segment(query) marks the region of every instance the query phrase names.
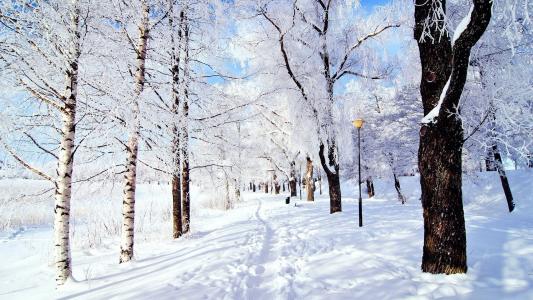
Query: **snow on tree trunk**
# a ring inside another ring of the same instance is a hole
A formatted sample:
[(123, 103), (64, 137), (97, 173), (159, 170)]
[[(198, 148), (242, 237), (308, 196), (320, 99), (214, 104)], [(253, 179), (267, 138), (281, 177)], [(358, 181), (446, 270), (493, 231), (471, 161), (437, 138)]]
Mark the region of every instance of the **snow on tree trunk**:
[(510, 187), (503, 164), (500, 153), (497, 146), (496, 142), (493, 142), (492, 149), (493, 151), (496, 164), (496, 168), (499, 174), (500, 179), (505, 196), (507, 201), (509, 212), (511, 212), (514, 210), (515, 206), (513, 199), (512, 193)]
[(178, 46), (176, 50), (175, 44), (176, 44), (174, 33), (174, 1), (170, 0), (169, 3), (169, 10), (170, 12), (168, 20), (171, 31), (171, 55), (172, 65), (171, 69), (172, 77), (172, 102), (171, 111), (174, 117), (173, 119), (172, 134), (173, 134), (172, 141), (173, 168), (172, 173), (172, 209), (173, 231), (173, 238), (178, 238), (183, 234), (182, 215), (182, 207), (181, 174), (181, 154), (180, 143), (181, 135), (179, 120), (180, 122), (180, 96), (179, 92), (180, 84), (180, 59), (182, 36), (183, 34), (182, 29), (184, 16), (183, 11), (180, 14), (180, 20), (178, 32)]
[(232, 202), (230, 194), (230, 186), (227, 174), (225, 174), (225, 195), (224, 206), (225, 210), (228, 210), (232, 208)]
[(184, 49), (185, 53), (184, 70), (184, 90), (182, 122), (181, 132), (182, 140), (181, 145), (182, 143), (182, 213), (183, 233), (188, 233), (190, 230), (190, 185), (189, 142), (188, 122), (189, 114), (189, 100), (188, 83), (190, 74), (189, 71), (189, 31), (187, 18), (185, 16), (184, 23)]
[(127, 145), (127, 150), (126, 169), (124, 177), (123, 206), (122, 210), (123, 220), (121, 232), (121, 246), (119, 263), (129, 262), (134, 257), (134, 228), (135, 206), (136, 177), (137, 173), (137, 165), (138, 145), (140, 133), (140, 114), (139, 101), (144, 88), (145, 78), (145, 64), (148, 40), (149, 36), (149, 6), (143, 0), (142, 4), (143, 16), (142, 21), (139, 27), (139, 43), (136, 50), (137, 54), (137, 68), (135, 76), (135, 93), (133, 101), (132, 116), (130, 127), (129, 138)]
[(394, 182), (395, 188), (397, 192), (398, 198), (399, 201), (403, 204), (405, 204), (406, 200), (405, 196), (402, 194), (401, 189), (400, 182), (396, 174), (396, 173), (393, 172)]
[(422, 263), (421, 267), (423, 272), (451, 274), (467, 272), (465, 220), (462, 199), (462, 150), (464, 139), (461, 119), (455, 115), (466, 79), (471, 49), (483, 34), (491, 18), (492, 0), (474, 0), (474, 6), (462, 25), (455, 31), (453, 45), (446, 31), (446, 0), (427, 1), (415, 0), (415, 18), (414, 37), (418, 44), (422, 71), (420, 89), (425, 116), (422, 121), (418, 154), (424, 224), (424, 241)]
[[(188, 233), (190, 230), (190, 177), (189, 162), (188, 139), (188, 129), (187, 125), (183, 125), (182, 138), (183, 136), (182, 143), (182, 211), (183, 229), (183, 233)], [(187, 123), (188, 113), (188, 101), (186, 96), (184, 102), (184, 123)]]
[(281, 187), (277, 178), (277, 176), (275, 173), (273, 176), (273, 182), (274, 194), (279, 194), (281, 189)]
[(317, 168), (318, 174), (319, 191), (319, 194), (322, 195), (322, 175), (319, 168)]
[(289, 187), (291, 195), (291, 197), (296, 197), (297, 195), (297, 185), (296, 178), (295, 161), (291, 161), (290, 164), (290, 170)]
[(307, 160), (305, 181), (307, 192), (307, 200), (310, 201), (314, 201), (314, 193), (315, 187), (313, 175), (313, 166), (312, 161), (309, 156), (305, 159)]
[(241, 201), (241, 194), (240, 187), (239, 183), (237, 179), (234, 179), (234, 195), (237, 203)]
[(57, 174), (55, 194), (54, 219), (54, 247), (55, 257), (56, 279), (57, 285), (63, 285), (71, 275), (70, 232), (70, 213), (71, 191), (73, 168), (76, 114), (78, 83), (78, 66), (80, 54), (79, 9), (77, 0), (74, 4), (74, 12), (71, 16), (71, 23), (73, 40), (71, 44), (70, 55), (72, 59), (68, 66), (66, 74), (66, 94), (63, 107), (61, 112), (62, 118), (61, 141), (60, 150), (58, 158)]
[(334, 144), (328, 147), (328, 156), (329, 164), (333, 167), (334, 171), (330, 170), (326, 163), (326, 159), (324, 155), (325, 146), (322, 143), (320, 146), (319, 155), (322, 166), (326, 174), (328, 180), (330, 203), (330, 213), (342, 212), (341, 191), (340, 185), (339, 170), (339, 166), (335, 158), (336, 149)]

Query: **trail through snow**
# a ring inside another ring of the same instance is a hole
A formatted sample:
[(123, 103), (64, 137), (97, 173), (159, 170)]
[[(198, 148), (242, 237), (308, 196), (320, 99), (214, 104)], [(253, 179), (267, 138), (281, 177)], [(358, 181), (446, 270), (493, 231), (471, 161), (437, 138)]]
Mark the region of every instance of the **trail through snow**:
[[(356, 202), (354, 198), (343, 198), (343, 212), (329, 215), (329, 199), (322, 195), (314, 202), (299, 201), (298, 206), (284, 204), (285, 195), (267, 195), (260, 193), (244, 193), (245, 200), (230, 211), (202, 211), (193, 218), (193, 233), (177, 240), (155, 241), (149, 239), (137, 241), (135, 262), (118, 265), (118, 241), (108, 241), (101, 247), (87, 249), (73, 248), (73, 273), (75, 280), (55, 291), (50, 246), (52, 236), (51, 227), (26, 227), (10, 232), (0, 233), (0, 299), (278, 299), (533, 299), (533, 206), (526, 201), (533, 191), (529, 184), (531, 173), (510, 177), (517, 202), (517, 210), (508, 215), (496, 174), (489, 180), (473, 183), (465, 191), (465, 211), (468, 239), (468, 274), (450, 276), (425, 274), (420, 271), (423, 230), (417, 178), (402, 178), (402, 184), (409, 200), (405, 206), (396, 202), (393, 184), (376, 182), (378, 197), (364, 200), (364, 228), (357, 227)], [(345, 194), (351, 194), (348, 187)]]

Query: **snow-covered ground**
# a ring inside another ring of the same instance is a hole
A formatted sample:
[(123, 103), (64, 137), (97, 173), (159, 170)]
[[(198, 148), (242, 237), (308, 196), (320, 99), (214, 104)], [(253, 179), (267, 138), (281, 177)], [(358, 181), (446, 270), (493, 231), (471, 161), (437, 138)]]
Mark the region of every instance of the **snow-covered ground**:
[[(314, 202), (297, 201), (297, 206), (284, 204), (284, 195), (266, 195), (262, 193), (244, 193), (245, 200), (228, 212), (211, 209), (197, 202), (193, 211), (192, 235), (174, 241), (170, 240), (170, 191), (167, 185), (140, 185), (138, 195), (136, 261), (118, 266), (117, 221), (120, 217), (120, 189), (103, 193), (101, 188), (93, 187), (89, 198), (87, 188), (79, 189), (74, 197), (73, 275), (75, 279), (59, 290), (55, 290), (51, 245), (52, 234), (48, 219), (40, 213), (50, 208), (50, 203), (32, 204), (37, 214), (33, 218), (30, 204), (12, 206), (21, 216), (0, 233), (0, 299), (316, 299), (533, 299), (533, 171), (509, 172), (517, 209), (509, 215), (497, 175), (493, 172), (465, 178), (465, 208), (468, 248), (468, 274), (450, 276), (425, 274), (420, 271), (423, 233), (418, 177), (401, 177), (403, 190), (408, 197), (408, 204), (402, 205), (397, 201), (392, 183), (384, 181), (376, 182), (377, 197), (364, 200), (364, 227), (358, 228), (354, 187), (344, 184), (343, 212), (329, 215), (329, 201), (324, 194)], [(0, 182), (3, 188), (17, 186), (14, 182)], [(0, 214), (5, 218), (8, 212), (4, 209)]]

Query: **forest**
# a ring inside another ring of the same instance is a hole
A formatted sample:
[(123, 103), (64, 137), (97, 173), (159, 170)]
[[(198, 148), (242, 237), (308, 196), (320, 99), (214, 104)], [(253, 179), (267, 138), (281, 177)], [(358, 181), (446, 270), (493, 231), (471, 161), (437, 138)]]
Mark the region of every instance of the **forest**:
[(0, 298), (13, 299), (356, 299), (443, 299), (526, 299), (533, 296), (533, 77), (533, 4), (527, 0), (104, 0), (0, 0), (0, 266)]

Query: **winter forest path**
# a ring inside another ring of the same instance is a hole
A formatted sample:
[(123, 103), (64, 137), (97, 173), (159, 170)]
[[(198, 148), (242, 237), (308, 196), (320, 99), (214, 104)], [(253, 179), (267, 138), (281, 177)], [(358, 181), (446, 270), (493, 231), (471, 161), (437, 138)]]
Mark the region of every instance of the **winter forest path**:
[(467, 275), (437, 276), (421, 273), (420, 268), (423, 228), (417, 178), (402, 182), (408, 201), (404, 206), (398, 203), (393, 185), (377, 183), (378, 198), (363, 199), (364, 228), (357, 227), (357, 206), (354, 198), (343, 197), (343, 212), (330, 215), (327, 195), (317, 196), (314, 202), (298, 201), (298, 206), (284, 204), (285, 195), (273, 195), (258, 193), (243, 193), (244, 201), (228, 212), (203, 208), (193, 213), (192, 234), (173, 241), (166, 237), (137, 239), (135, 261), (118, 265), (118, 244), (114, 242), (94, 249), (73, 248), (73, 275), (77, 282), (70, 282), (59, 291), (55, 291), (49, 253), (41, 251), (51, 242), (51, 228), (18, 230), (0, 237), (0, 299), (277, 299), (402, 299), (412, 297), (423, 299), (456, 298), (467, 299), (533, 299), (533, 206), (518, 199), (527, 199), (533, 192), (529, 175), (511, 177), (511, 182), (525, 182), (514, 187), (518, 210), (508, 213), (497, 177), (468, 187), (465, 191), (465, 212), (467, 229), (469, 270)]

